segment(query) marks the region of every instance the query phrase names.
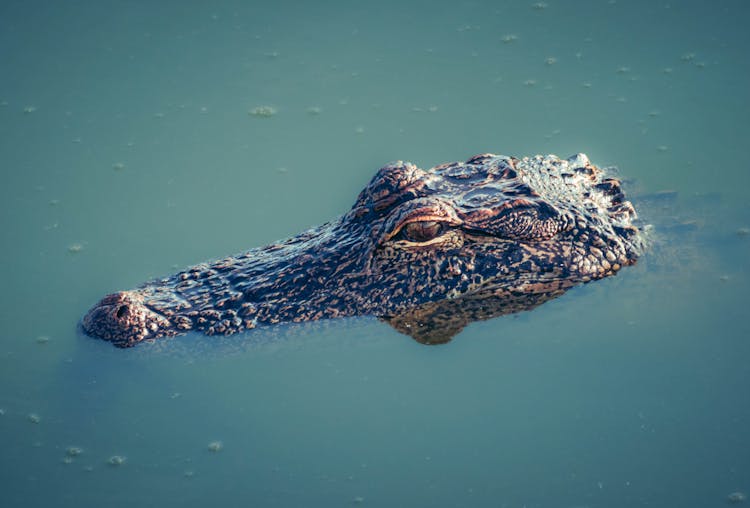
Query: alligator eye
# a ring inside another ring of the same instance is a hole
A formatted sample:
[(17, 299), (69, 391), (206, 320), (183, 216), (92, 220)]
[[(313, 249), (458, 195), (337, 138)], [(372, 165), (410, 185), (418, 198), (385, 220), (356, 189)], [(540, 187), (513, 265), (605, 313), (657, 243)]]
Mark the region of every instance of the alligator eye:
[(395, 239), (400, 240), (404, 240), (417, 243), (427, 242), (441, 235), (445, 230), (445, 223), (436, 221), (416, 221), (408, 223), (401, 228)]

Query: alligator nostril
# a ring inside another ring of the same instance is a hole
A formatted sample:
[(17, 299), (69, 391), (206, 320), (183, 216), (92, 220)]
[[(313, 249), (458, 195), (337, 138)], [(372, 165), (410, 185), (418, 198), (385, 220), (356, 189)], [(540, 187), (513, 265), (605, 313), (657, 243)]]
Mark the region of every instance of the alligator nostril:
[(121, 305), (118, 309), (116, 313), (116, 316), (118, 319), (123, 317), (126, 313), (128, 310), (128, 306), (126, 305)]

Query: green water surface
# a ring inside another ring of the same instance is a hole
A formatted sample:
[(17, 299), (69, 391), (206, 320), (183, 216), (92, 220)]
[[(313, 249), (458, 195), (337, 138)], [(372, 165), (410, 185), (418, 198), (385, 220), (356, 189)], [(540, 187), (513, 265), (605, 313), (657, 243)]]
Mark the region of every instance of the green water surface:
[[(253, 2), (141, 1), (21, 2), (0, 2), (0, 506), (51, 506), (464, 507), (722, 507), (732, 492), (750, 492), (750, 326), (748, 321), (750, 186), (747, 152), (750, 114), (750, 5), (746, 1), (646, 0)], [(371, 317), (256, 331), (236, 343), (216, 346), (189, 335), (164, 352), (141, 347), (123, 351), (79, 334), (77, 321), (100, 296), (207, 259), (221, 257), (289, 236), (343, 214), (378, 168), (391, 160), (409, 160), (424, 168), (484, 152), (523, 155), (587, 153), (598, 166), (618, 166), (645, 224), (653, 224), (659, 240), (639, 264), (609, 279), (579, 288), (531, 312), (472, 324), (447, 346), (425, 348)]]

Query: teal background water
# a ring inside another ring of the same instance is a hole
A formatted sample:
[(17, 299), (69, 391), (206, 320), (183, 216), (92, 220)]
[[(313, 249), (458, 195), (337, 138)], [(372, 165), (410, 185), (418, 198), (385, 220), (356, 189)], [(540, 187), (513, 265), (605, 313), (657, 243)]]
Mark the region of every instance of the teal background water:
[[(743, 1), (527, 1), (506, 2), (1, 2), (0, 7), (0, 274), (0, 503), (4, 506), (274, 506), (543, 507), (724, 506), (730, 492), (750, 492), (750, 330), (747, 299), (750, 211), (747, 151), (750, 90), (748, 3)], [(447, 347), (423, 347), (372, 318), (259, 330), (235, 343), (208, 344), (194, 336), (172, 342), (165, 352), (146, 348), (123, 351), (77, 334), (76, 322), (100, 296), (195, 263), (272, 242), (344, 213), (377, 169), (392, 159), (411, 160), (424, 168), (486, 151), (520, 156), (546, 152), (564, 156), (583, 151), (598, 165), (618, 165), (644, 221), (654, 225), (658, 240), (639, 265), (613, 278), (579, 288), (529, 313), (472, 324)], [(271, 118), (248, 114), (261, 105), (276, 108)], [(677, 199), (647, 197), (662, 190), (677, 191)], [(107, 464), (115, 454), (126, 458), (121, 466)]]

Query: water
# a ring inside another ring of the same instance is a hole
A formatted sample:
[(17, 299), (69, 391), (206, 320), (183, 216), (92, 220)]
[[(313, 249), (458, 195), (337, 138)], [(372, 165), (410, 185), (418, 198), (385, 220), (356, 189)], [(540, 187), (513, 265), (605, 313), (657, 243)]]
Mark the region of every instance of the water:
[[(724, 506), (729, 493), (750, 491), (749, 341), (746, 294), (750, 248), (746, 149), (750, 80), (747, 2), (552, 1), (536, 6), (528, 2), (362, 2), (318, 3), (176, 2), (3, 2), (0, 8), (0, 223), (3, 290), (0, 294), (0, 487), (3, 506), (278, 506), (543, 507)], [(286, 237), (345, 212), (376, 169), (392, 159), (410, 160), (424, 167), (489, 151), (514, 155), (587, 153), (597, 165), (619, 165), (645, 221), (654, 224), (660, 240), (639, 265), (609, 279), (579, 288), (529, 313), (472, 324), (447, 347), (423, 347), (372, 318), (258, 331), (237, 342), (214, 347), (195, 336), (184, 337), (163, 351), (146, 348), (123, 351), (77, 334), (76, 322), (101, 295), (186, 266)], [(262, 105), (277, 110), (270, 118), (247, 114)], [(674, 190), (679, 198), (650, 200), (649, 193)], [(113, 455), (126, 458), (119, 467), (108, 463)]]

